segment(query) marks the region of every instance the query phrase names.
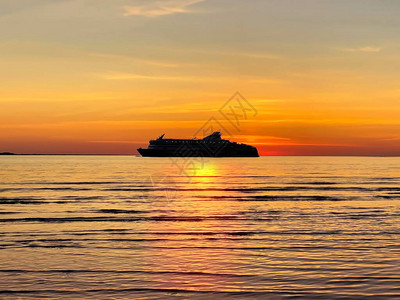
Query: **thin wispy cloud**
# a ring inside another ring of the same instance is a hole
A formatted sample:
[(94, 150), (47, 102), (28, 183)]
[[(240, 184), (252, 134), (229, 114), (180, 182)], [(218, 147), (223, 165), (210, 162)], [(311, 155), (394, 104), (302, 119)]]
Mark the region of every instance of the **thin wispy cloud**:
[(135, 5), (128, 5), (123, 7), (124, 11), (123, 16), (133, 16), (156, 17), (173, 14), (180, 13), (188, 13), (193, 11), (188, 8), (197, 3), (202, 2), (206, 0), (167, 0), (151, 1), (147, 0), (149, 1), (139, 3)]
[(90, 56), (94, 57), (110, 59), (116, 60), (134, 61), (135, 63), (151, 65), (159, 67), (170, 68), (177, 68), (183, 65), (183, 64), (174, 63), (166, 61), (162, 61), (146, 59), (136, 58), (132, 56), (126, 55), (113, 54), (105, 53), (89, 53)]
[[(153, 75), (148, 75), (132, 73), (118, 72), (112, 72), (108, 73), (91, 74), (99, 78), (106, 80), (122, 81), (133, 80), (143, 80), (166, 81), (213, 81), (211, 82), (221, 81), (225, 82), (234, 78), (230, 77), (226, 77), (222, 76), (221, 77), (199, 76), (175, 76)], [(268, 84), (278, 84), (282, 81), (273, 78), (257, 77), (252, 77), (246, 76), (241, 79), (244, 80), (248, 80), (254, 82), (258, 82)]]
[(377, 53), (382, 51), (382, 49), (381, 47), (369, 46), (364, 46), (366, 47), (354, 48), (348, 48), (344, 49), (344, 51), (349, 52), (360, 52), (373, 53)]
[(181, 76), (183, 77), (173, 76), (160, 76), (146, 75), (131, 73), (105, 73), (107, 74), (102, 74), (96, 75), (104, 79), (109, 80), (171, 80), (175, 81), (180, 80), (186, 81), (192, 79), (192, 78)]

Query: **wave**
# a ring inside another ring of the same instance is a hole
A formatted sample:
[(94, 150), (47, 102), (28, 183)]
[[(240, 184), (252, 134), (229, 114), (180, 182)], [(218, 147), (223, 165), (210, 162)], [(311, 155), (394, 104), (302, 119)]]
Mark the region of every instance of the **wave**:
[(4, 269), (0, 271), (0, 273), (48, 273), (52, 274), (61, 273), (100, 273), (123, 274), (133, 274), (137, 273), (144, 274), (161, 274), (184, 275), (217, 276), (240, 277), (259, 277), (258, 275), (250, 274), (242, 274), (226, 273), (199, 271), (164, 271), (142, 270), (120, 270), (84, 269), (41, 269), (37, 270), (23, 269)]
[(378, 187), (380, 188), (375, 188), (372, 190), (377, 191), (399, 191), (400, 193), (400, 187)]
[[(196, 187), (196, 183), (191, 182), (191, 186), (187, 187), (184, 183), (182, 186), (176, 186), (174, 182), (173, 185), (164, 184), (155, 184), (155, 186), (143, 186), (121, 187), (112, 187), (96, 188), (96, 189), (84, 187), (37, 187), (29, 188), (25, 187), (17, 188), (8, 188), (0, 190), (0, 192), (40, 191), (87, 191), (110, 192), (140, 192), (163, 191), (203, 192), (204, 191), (238, 192), (249, 193), (253, 192), (284, 191), (347, 191), (370, 192), (400, 192), (400, 188), (398, 187), (385, 186), (381, 187), (353, 186), (339, 186), (344, 183), (320, 182), (291, 183), (291, 185), (277, 186), (257, 186), (266, 183), (250, 183), (251, 186), (243, 187), (215, 187), (211, 186), (205, 187)], [(231, 183), (228, 185), (232, 185), (236, 183)]]
[(400, 194), (392, 194), (390, 195), (368, 195), (346, 196), (335, 196), (313, 195), (260, 195), (238, 196), (221, 196), (215, 195), (211, 196), (205, 195), (196, 195), (191, 197), (196, 199), (211, 200), (238, 201), (322, 201), (374, 201), (378, 201), (384, 199), (400, 199)]
[(79, 196), (73, 195), (67, 195), (62, 197), (65, 199), (76, 200), (95, 200), (106, 199), (109, 197), (107, 196), (98, 195), (94, 196), (85, 196), (77, 195)]
[(97, 217), (47, 217), (49, 218), (41, 217), (12, 218), (4, 219), (0, 219), (0, 223), (4, 222), (8, 223), (23, 222), (55, 223), (76, 222), (127, 222), (150, 221), (164, 221), (181, 222), (198, 222), (206, 220), (236, 220), (241, 219), (237, 216), (161, 216), (139, 217), (105, 217), (99, 216)]
[[(317, 230), (313, 231), (309, 230), (284, 230), (268, 231), (264, 230), (248, 231), (185, 231), (175, 232), (153, 231), (133, 231), (130, 229), (102, 229), (100, 230), (78, 231), (65, 231), (68, 235), (79, 236), (104, 235), (104, 233), (114, 235), (132, 235), (134, 236), (138, 235), (159, 236), (181, 236), (185, 237), (190, 236), (213, 236), (221, 237), (225, 236), (229, 237), (254, 236), (259, 236), (264, 235), (268, 236), (273, 235), (351, 235), (354, 233), (340, 230)], [(28, 241), (67, 241), (80, 240), (82, 239), (71, 239), (48, 238), (44, 239), (39, 239), (25, 240)], [(379, 231), (375, 232), (370, 232), (369, 235), (373, 235), (386, 234), (390, 235), (400, 233), (397, 231)], [(42, 237), (44, 234), (33, 234), (29, 235), (25, 234), (22, 236), (38, 237)], [(92, 240), (87, 238), (82, 240)], [(24, 239), (19, 241), (25, 241)]]
[(54, 244), (47, 245), (33, 244), (30, 244), (25, 246), (25, 247), (32, 248), (66, 248), (86, 248), (80, 245), (76, 245)]
[(64, 190), (69, 191), (88, 191), (93, 189), (86, 188), (82, 188), (64, 187), (38, 187), (36, 188), (32, 188), (29, 190), (50, 190), (55, 191), (59, 190), (64, 191)]
[(144, 213), (148, 213), (148, 211), (134, 210), (116, 209), (99, 209), (94, 211), (99, 213), (116, 214), (131, 214)]
[(0, 204), (41, 204), (46, 203), (48, 202), (41, 198), (28, 197), (10, 197), (12, 198), (6, 197), (0, 197)]
[[(162, 188), (156, 188), (150, 187), (148, 188), (105, 188), (100, 190), (105, 191), (140, 191), (138, 192), (145, 191), (149, 191), (162, 190), (166, 190)], [(176, 189), (170, 188), (174, 190)]]
[(206, 199), (221, 199), (233, 201), (349, 201), (359, 199), (356, 197), (336, 197), (332, 196), (312, 195), (308, 196), (302, 195), (264, 195), (242, 196), (204, 196), (200, 195), (198, 196), (193, 196), (193, 198)]
[(335, 186), (331, 186), (328, 184), (325, 186), (312, 185), (308, 186), (301, 186), (301, 183), (300, 186), (280, 186), (258, 187), (239, 187), (231, 188), (207, 187), (202, 188), (192, 187), (184, 187), (174, 186), (172, 187), (167, 185), (164, 187), (159, 186), (150, 188), (105, 188), (100, 191), (130, 191), (134, 192), (147, 191), (184, 191), (195, 192), (210, 191), (233, 192), (245, 192), (247, 193), (252, 192), (275, 191), (342, 191), (363, 191), (367, 192), (378, 191), (400, 191), (400, 188), (394, 187), (382, 187), (378, 188), (357, 186), (347, 186), (343, 187)]
[[(281, 294), (287, 294), (283, 291), (279, 292), (263, 291), (237, 291), (237, 288), (233, 291), (215, 290), (200, 290), (196, 288), (191, 289), (167, 288), (136, 287), (134, 288), (109, 288), (87, 289), (55, 289), (25, 290), (0, 290), (0, 294), (7, 295), (27, 294), (46, 295), (50, 295), (78, 295), (97, 294), (115, 294), (130, 293), (130, 299), (137, 291), (138, 293), (147, 292), (154, 294), (160, 293), (164, 296), (172, 297), (170, 295), (191, 297), (198, 295), (202, 297), (207, 296), (206, 300), (210, 297), (220, 296), (225, 298), (238, 297), (245, 299), (249, 297), (271, 297)], [(292, 294), (298, 296), (298, 292)], [(304, 292), (300, 294), (308, 294)]]

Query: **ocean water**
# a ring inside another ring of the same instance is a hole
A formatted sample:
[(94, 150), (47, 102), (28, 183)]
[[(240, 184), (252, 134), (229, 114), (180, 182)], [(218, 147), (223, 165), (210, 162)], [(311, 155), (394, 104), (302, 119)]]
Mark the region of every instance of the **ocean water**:
[(374, 297), (383, 298), (400, 297), (400, 158), (370, 157), (280, 157), (197, 159), (144, 158), (132, 156), (2, 156), (0, 162), (0, 299), (188, 299), (232, 298), (243, 299), (276, 299), (296, 297), (353, 299)]

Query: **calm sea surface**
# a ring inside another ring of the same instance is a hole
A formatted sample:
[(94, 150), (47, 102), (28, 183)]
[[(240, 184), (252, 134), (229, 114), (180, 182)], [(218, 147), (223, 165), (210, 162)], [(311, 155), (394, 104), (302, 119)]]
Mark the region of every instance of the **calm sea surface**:
[(0, 299), (48, 298), (81, 299), (204, 299), (217, 298), (260, 299), (296, 297), (313, 298), (366, 298), (377, 295), (381, 298), (400, 297), (400, 158), (342, 157), (275, 157), (220, 159), (178, 159), (174, 164), (170, 158), (144, 158), (132, 156), (2, 156), (0, 160)]

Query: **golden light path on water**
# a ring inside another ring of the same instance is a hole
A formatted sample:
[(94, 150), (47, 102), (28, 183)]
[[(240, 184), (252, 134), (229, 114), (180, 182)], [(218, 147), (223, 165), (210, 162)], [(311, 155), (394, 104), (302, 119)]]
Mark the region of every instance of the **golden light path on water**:
[(16, 156), (1, 158), (0, 209), (0, 292), (3, 299), (28, 298), (100, 298), (133, 299), (196, 298), (200, 299), (234, 297), (244, 299), (253, 298), (290, 297), (355, 298), (371, 296), (394, 297), (399, 295), (400, 253), (400, 179), (399, 158), (365, 157), (279, 157), (207, 159), (203, 167), (191, 168), (185, 159), (178, 164), (167, 158), (146, 158), (126, 156)]

